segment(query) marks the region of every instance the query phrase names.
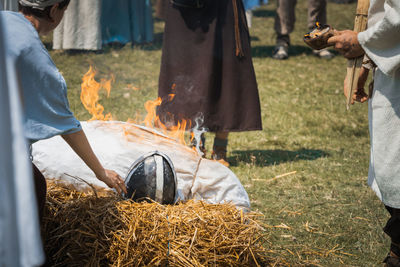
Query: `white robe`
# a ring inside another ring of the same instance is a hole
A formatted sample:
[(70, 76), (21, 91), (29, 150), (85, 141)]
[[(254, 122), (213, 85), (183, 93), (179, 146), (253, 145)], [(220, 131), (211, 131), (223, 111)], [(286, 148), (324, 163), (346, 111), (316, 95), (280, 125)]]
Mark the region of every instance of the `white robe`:
[(90, 50), (100, 50), (102, 46), (101, 29), (100, 23), (101, 3), (103, 1), (95, 0), (85, 0), (83, 1), (71, 1), (60, 24), (58, 25), (53, 34), (53, 49), (67, 49)]
[(3, 10), (14, 11), (18, 11), (18, 0), (0, 0), (0, 6), (4, 7), (3, 8)]
[(358, 39), (367, 54), (377, 66), (375, 77), (374, 90), (372, 98), (369, 102), (369, 122), (371, 145), (370, 167), (369, 168), (368, 183), (385, 205), (395, 208), (400, 208), (400, 0), (371, 0), (367, 30), (358, 34)]

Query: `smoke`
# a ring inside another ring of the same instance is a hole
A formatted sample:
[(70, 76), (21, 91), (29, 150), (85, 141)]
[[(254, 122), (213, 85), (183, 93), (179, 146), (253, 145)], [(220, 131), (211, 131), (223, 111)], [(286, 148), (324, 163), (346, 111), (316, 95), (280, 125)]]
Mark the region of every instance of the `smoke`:
[(200, 146), (203, 146), (203, 148), (205, 144), (204, 143), (205, 139), (203, 138), (202, 137), (203, 134), (209, 130), (203, 126), (204, 122), (204, 116), (201, 112), (194, 120), (195, 124), (194, 126), (190, 131), (192, 132), (193, 136), (192, 144), (193, 144), (200, 156), (203, 156), (203, 151), (201, 151)]

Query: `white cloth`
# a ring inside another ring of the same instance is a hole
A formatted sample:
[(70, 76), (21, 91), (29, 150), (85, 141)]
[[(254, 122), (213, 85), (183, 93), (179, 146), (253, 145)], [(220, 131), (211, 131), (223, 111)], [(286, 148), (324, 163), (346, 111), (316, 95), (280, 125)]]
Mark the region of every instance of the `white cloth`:
[(369, 122), (371, 145), (370, 165), (368, 179), (369, 184), (385, 205), (395, 208), (400, 208), (400, 0), (372, 0), (370, 6), (368, 24), (368, 30), (358, 34), (358, 40), (368, 55), (377, 66), (377, 70), (375, 74), (374, 92), (372, 98), (369, 102)]
[(37, 266), (42, 264), (44, 260), (39, 228), (38, 214), (31, 167), (27, 150), (27, 145), (23, 135), (22, 120), (19, 91), (17, 84), (15, 70), (15, 64), (10, 58), (5, 56), (5, 48), (3, 33), (3, 22), (0, 16), (0, 126), (0, 228), (0, 266)]
[[(234, 173), (226, 167), (219, 163), (214, 161), (203, 159), (189, 147), (181, 145), (168, 138), (154, 134), (153, 130), (133, 124), (120, 122), (110, 122), (92, 121), (90, 122), (81, 122), (82, 126), (95, 153), (105, 168), (114, 170), (122, 177), (126, 177), (132, 164), (140, 157), (152, 151), (158, 151), (168, 155), (173, 163), (177, 176), (178, 197), (182, 200), (193, 199), (201, 199), (213, 203), (231, 202), (238, 207), (247, 209), (251, 207), (247, 193)], [(88, 188), (86, 184), (70, 176), (79, 177), (96, 186), (107, 187), (104, 183), (98, 180), (93, 173), (62, 139), (61, 137), (57, 136), (50, 139), (40, 141), (34, 144), (32, 152), (35, 164), (41, 171), (46, 178), (53, 178), (60, 179), (80, 190), (84, 190)]]
[(0, 10), (2, 5), (3, 9), (3, 10), (14, 11), (18, 11), (18, 0), (0, 0)]
[(95, 0), (87, 0), (81, 1), (75, 0), (70, 2), (68, 7), (60, 24), (58, 25), (53, 34), (53, 49), (67, 49), (90, 50), (100, 50), (102, 46), (101, 29), (100, 23), (101, 3), (103, 1)]

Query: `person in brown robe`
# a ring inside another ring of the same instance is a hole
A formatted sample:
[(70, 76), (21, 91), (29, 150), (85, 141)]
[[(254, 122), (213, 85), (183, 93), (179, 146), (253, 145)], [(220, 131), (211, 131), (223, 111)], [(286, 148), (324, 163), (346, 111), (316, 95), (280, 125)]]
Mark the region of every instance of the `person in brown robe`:
[[(233, 132), (257, 130), (262, 130), (260, 106), (257, 84), (251, 54), (250, 39), (242, 0), (174, 0), (167, 4), (165, 12), (165, 28), (161, 68), (159, 80), (159, 96), (164, 100), (158, 110), (161, 121), (167, 122), (171, 120), (178, 121), (184, 119), (190, 119), (193, 127), (200, 117), (204, 123), (200, 125), (217, 134), (214, 140), (212, 159), (226, 161), (226, 153), (228, 133)], [(197, 7), (184, 6), (186, 1), (200, 3)], [(169, 94), (176, 94), (172, 101), (168, 101)]]

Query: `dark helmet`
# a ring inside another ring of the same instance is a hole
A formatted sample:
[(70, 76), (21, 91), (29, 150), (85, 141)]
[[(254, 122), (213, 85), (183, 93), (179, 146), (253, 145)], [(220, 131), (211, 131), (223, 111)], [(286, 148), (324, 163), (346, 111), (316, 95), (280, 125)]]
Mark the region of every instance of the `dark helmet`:
[(162, 204), (172, 204), (175, 202), (176, 188), (177, 184), (176, 175), (172, 162), (168, 156), (162, 153), (155, 151), (156, 152), (151, 152), (141, 157), (133, 163), (126, 177), (125, 182), (127, 189), (127, 194), (123, 197), (132, 199), (135, 201), (145, 200), (147, 197)]

